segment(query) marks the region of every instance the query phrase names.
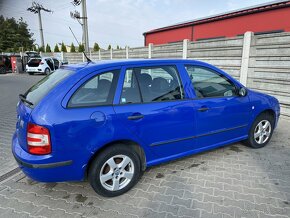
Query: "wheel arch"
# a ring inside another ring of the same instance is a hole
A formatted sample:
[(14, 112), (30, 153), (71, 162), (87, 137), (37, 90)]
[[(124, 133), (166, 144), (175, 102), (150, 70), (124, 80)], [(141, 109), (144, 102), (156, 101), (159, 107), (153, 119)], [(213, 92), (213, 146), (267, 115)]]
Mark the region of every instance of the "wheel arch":
[(106, 144), (97, 150), (90, 158), (86, 166), (85, 173), (85, 180), (88, 176), (88, 174), (91, 164), (95, 158), (105, 150), (112, 146), (120, 145), (121, 144), (132, 147), (136, 153), (137, 153), (140, 158), (141, 170), (144, 171), (145, 171), (146, 167), (146, 156), (144, 150), (141, 145), (140, 146), (137, 142), (130, 140), (117, 140)]
[(253, 123), (257, 118), (258, 117), (262, 115), (262, 114), (266, 114), (270, 115), (273, 119), (274, 125), (275, 128), (276, 124), (276, 114), (274, 110), (270, 108), (266, 108), (266, 109), (261, 110), (257, 115), (252, 122)]
[(276, 119), (276, 115), (274, 110), (269, 108), (267, 109), (266, 109), (260, 112), (258, 115), (259, 116), (262, 114), (267, 114), (273, 117), (273, 119), (274, 123)]

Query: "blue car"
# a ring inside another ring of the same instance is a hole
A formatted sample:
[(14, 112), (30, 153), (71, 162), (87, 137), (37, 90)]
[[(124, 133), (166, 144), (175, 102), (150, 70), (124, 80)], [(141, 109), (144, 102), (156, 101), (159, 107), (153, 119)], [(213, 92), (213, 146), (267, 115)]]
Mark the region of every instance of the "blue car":
[(277, 124), (280, 113), (279, 101), (271, 96), (250, 90), (229, 75), (214, 66), (202, 62), (190, 60), (157, 60), (124, 60), (92, 62), (75, 65), (67, 65), (42, 79), (25, 93), (20, 95), (20, 100), (17, 106), (17, 118), (16, 131), (12, 140), (12, 152), (20, 167), (27, 176), (35, 180), (44, 182), (79, 181), (87, 179), (98, 194), (105, 196), (116, 196), (126, 192), (134, 186), (146, 168), (172, 160), (241, 141), (253, 148), (261, 148), (269, 142)]

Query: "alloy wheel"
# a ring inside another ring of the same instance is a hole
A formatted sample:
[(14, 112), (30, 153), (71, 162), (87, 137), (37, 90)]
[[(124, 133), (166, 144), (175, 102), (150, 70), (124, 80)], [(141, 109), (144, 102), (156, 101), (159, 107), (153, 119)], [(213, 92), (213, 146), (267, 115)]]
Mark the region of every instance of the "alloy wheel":
[(264, 144), (269, 138), (271, 134), (272, 129), (271, 124), (268, 120), (263, 120), (259, 122), (255, 128), (254, 135), (255, 142), (259, 144)]
[(100, 172), (100, 181), (102, 186), (106, 189), (110, 191), (116, 191), (120, 190), (124, 188), (129, 184), (132, 179), (134, 175), (134, 164), (131, 158), (125, 155), (115, 155), (106, 161), (103, 165)]

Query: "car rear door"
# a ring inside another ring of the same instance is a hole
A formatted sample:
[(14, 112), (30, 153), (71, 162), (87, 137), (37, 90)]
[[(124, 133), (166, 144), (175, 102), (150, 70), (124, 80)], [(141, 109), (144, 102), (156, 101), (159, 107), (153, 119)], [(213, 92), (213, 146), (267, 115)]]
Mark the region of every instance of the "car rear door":
[(119, 120), (130, 132), (138, 137), (155, 155), (155, 163), (164, 159), (171, 158), (175, 155), (194, 149), (194, 141), (191, 137), (194, 133), (194, 114), (191, 102), (184, 93), (181, 79), (175, 65), (152, 65), (150, 66), (135, 66), (123, 67), (122, 69), (120, 86), (114, 100), (114, 108)]
[(186, 65), (185, 68), (192, 82), (194, 89), (195, 96), (193, 102), (193, 109), (196, 118), (195, 121), (195, 135), (197, 147), (201, 149), (210, 146), (218, 146), (222, 144), (241, 140), (246, 138), (248, 133), (249, 116), (251, 108), (248, 96), (242, 97), (238, 95), (238, 87), (230, 77), (217, 69), (199, 65)]

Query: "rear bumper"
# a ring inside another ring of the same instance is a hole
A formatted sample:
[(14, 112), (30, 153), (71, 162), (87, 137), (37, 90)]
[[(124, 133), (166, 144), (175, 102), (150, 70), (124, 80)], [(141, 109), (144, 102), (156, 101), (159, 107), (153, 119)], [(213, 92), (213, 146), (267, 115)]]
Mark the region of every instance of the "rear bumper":
[(37, 73), (44, 73), (44, 69), (36, 67), (28, 67), (30, 68), (26, 68), (26, 72)]
[(18, 140), (14, 133), (12, 140), (12, 152), (14, 157), (23, 173), (32, 179), (37, 181), (44, 182), (53, 182), (74, 181), (78, 181), (83, 180), (84, 175), (83, 173), (82, 166), (80, 166), (72, 160), (57, 160), (51, 155), (32, 155), (28, 153), (19, 145)]
[(25, 162), (21, 160), (13, 154), (15, 159), (20, 166), (23, 166), (29, 168), (41, 169), (52, 168), (66, 166), (68, 166), (72, 164), (72, 160), (67, 161), (59, 162), (44, 164), (32, 164)]

